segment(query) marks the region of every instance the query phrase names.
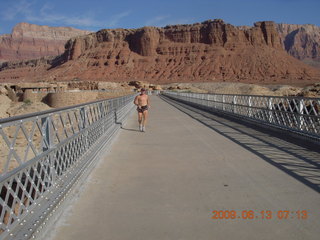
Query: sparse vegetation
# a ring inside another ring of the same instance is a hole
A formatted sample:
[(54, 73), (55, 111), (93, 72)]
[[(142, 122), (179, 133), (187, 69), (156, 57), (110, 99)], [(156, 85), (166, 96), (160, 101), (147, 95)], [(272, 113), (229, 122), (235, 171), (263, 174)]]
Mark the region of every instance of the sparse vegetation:
[(33, 102), (29, 99), (25, 99), (27, 100), (24, 100), (24, 104), (29, 105), (33, 104), (31, 103)]

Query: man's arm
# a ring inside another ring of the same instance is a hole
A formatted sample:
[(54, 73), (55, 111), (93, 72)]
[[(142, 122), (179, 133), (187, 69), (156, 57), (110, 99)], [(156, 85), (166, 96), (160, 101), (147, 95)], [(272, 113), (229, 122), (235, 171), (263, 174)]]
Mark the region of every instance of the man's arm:
[(138, 96), (136, 96), (134, 100), (134, 104), (138, 106), (139, 105), (138, 102)]

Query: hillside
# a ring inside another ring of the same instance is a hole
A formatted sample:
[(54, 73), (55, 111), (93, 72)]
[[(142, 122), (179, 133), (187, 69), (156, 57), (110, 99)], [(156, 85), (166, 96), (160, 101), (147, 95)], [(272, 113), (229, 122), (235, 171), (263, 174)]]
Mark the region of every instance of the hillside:
[(55, 27), (41, 26), (33, 24), (25, 23), (18, 23), (13, 29), (11, 34), (0, 35), (0, 62), (12, 61), (30, 59), (43, 57), (48, 56), (54, 56), (62, 54), (64, 51), (64, 45), (70, 38), (90, 33), (89, 31), (85, 31), (69, 27)]
[(315, 66), (320, 67), (320, 27), (310, 24), (301, 25), (291, 24), (277, 24), (277, 29), (283, 42), (285, 50), (292, 56), (309, 64)]
[(253, 27), (241, 28), (225, 23), (221, 20), (210, 20), (202, 23), (168, 26), (163, 28), (147, 27), (136, 29), (107, 29), (86, 35), (73, 38), (67, 42), (65, 52), (60, 56), (52, 60), (30, 61), (3, 66), (0, 72), (0, 81), (37, 81), (41, 80), (52, 81), (66, 81), (74, 79), (105, 81), (124, 81), (137, 79), (157, 83), (182, 82), (227, 81), (253, 83), (275, 83), (304, 84), (319, 81), (320, 71), (315, 69), (288, 55), (283, 46), (282, 40), (277, 30), (277, 25), (273, 22), (256, 22)]

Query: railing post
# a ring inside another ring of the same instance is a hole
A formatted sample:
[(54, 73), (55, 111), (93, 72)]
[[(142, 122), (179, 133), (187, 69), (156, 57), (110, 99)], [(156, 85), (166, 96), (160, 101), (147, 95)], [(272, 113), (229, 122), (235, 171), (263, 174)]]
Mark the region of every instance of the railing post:
[(299, 102), (299, 113), (298, 111), (299, 117), (299, 130), (302, 131), (303, 129), (304, 121), (303, 112), (304, 104), (303, 99), (300, 99)]
[(51, 148), (52, 147), (51, 124), (51, 115), (48, 116), (43, 118), (41, 118), (42, 137), (42, 142), (41, 147), (42, 145), (42, 151), (44, 152)]
[(80, 109), (80, 113), (82, 121), (82, 129), (86, 128), (87, 124), (87, 120), (86, 111), (85, 107), (83, 107)]
[[(80, 113), (82, 121), (82, 129), (85, 129), (87, 127), (88, 123), (88, 121), (85, 107), (83, 107), (80, 109)], [(88, 133), (87, 130), (84, 134), (85, 138), (85, 149), (89, 148), (88, 147)]]
[(225, 111), (225, 96), (223, 93), (222, 98), (222, 110)]
[(273, 110), (272, 112), (273, 108), (273, 99), (274, 98), (270, 97), (268, 99), (268, 122), (271, 123), (273, 122)]
[(101, 117), (100, 115), (100, 117), (102, 122), (103, 122), (102, 127), (102, 131), (104, 134), (105, 130), (105, 112), (103, 106), (103, 102), (102, 102), (98, 104), (99, 108)]
[(114, 105), (113, 103), (114, 120), (114, 124), (118, 123), (117, 122), (117, 112), (118, 100), (116, 99), (117, 100), (113, 100)]
[(248, 110), (249, 113), (249, 117), (252, 117), (252, 98), (250, 95), (248, 98), (248, 102), (249, 112)]
[[(47, 117), (41, 118), (42, 138), (41, 144), (42, 146), (42, 151), (44, 152), (48, 150), (53, 147), (52, 136), (52, 123), (51, 125), (52, 118), (52, 114), (49, 114)], [(45, 187), (49, 187), (55, 181), (56, 175), (54, 170), (54, 166), (52, 161), (53, 157), (52, 155), (53, 153), (51, 152), (48, 157), (47, 160), (43, 162), (43, 166), (45, 166), (45, 170), (47, 178), (43, 179), (45, 186)], [(41, 170), (37, 168), (37, 172)]]
[(236, 110), (237, 106), (237, 96), (235, 96), (237, 95), (233, 96), (233, 111), (236, 115), (237, 112), (237, 108)]
[(214, 106), (213, 104), (214, 109), (217, 109), (217, 95), (215, 94), (214, 93), (213, 98)]

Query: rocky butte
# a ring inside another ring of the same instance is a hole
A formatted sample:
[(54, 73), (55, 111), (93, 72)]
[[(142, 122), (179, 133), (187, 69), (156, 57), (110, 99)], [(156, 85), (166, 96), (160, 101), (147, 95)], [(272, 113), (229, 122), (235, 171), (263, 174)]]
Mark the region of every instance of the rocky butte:
[(285, 49), (289, 54), (298, 59), (302, 60), (311, 65), (315, 66), (320, 67), (320, 27), (314, 25), (308, 24), (303, 25), (287, 24), (277, 24), (277, 29), (284, 44)]
[(145, 80), (153, 83), (213, 81), (227, 81), (253, 83), (288, 83), (303, 84), (319, 81), (319, 70), (305, 64), (289, 55), (284, 49), (283, 42), (276, 28), (276, 23), (267, 21), (255, 23), (253, 27), (238, 27), (225, 23), (219, 19), (192, 24), (167, 26), (163, 28), (147, 27), (136, 29), (107, 29), (86, 35), (73, 38), (68, 41), (64, 53), (53, 60), (31, 61), (3, 65), (0, 71), (0, 81), (38, 81), (42, 80), (51, 81), (64, 81), (74, 79), (106, 81), (112, 81)]
[(55, 27), (41, 26), (33, 24), (25, 23), (18, 23), (13, 29), (11, 34), (1, 35), (0, 38), (0, 62), (38, 58), (48, 56), (56, 56), (62, 54), (64, 51), (64, 45), (70, 38), (91, 33), (88, 31), (84, 31), (69, 27)]

